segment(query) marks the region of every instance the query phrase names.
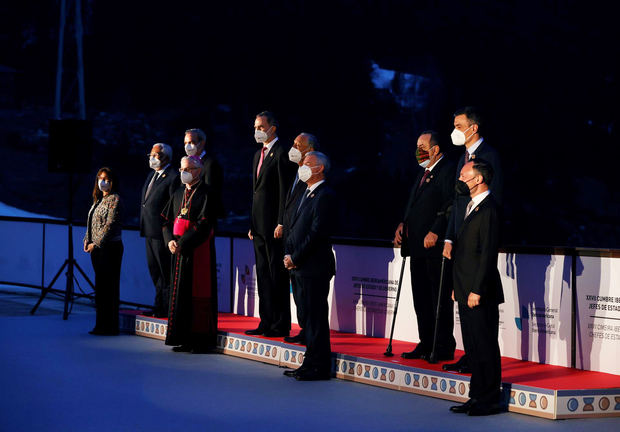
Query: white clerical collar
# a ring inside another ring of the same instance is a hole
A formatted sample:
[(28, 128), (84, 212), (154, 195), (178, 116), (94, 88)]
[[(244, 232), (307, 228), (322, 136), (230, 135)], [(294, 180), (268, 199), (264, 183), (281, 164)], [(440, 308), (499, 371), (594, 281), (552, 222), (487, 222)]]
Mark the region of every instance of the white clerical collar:
[(466, 149), (470, 156), (471, 157), (483, 141), (483, 138), (481, 138), (477, 141), (473, 144), (473, 145)]
[(473, 204), (471, 207), (470, 214), (476, 206), (477, 207), (490, 193), (490, 189), (486, 191), (481, 193), (472, 198)]
[(323, 179), (315, 183), (307, 188), (307, 193), (312, 192), (320, 185), (325, 182), (325, 179)]
[(442, 159), (444, 155), (442, 154), (440, 158), (432, 165), (426, 168), (427, 170), (432, 171), (433, 169), (437, 164)]
[(263, 145), (266, 149), (265, 153), (266, 153), (270, 152), (273, 146), (278, 139), (277, 135), (269, 144), (263, 144)]

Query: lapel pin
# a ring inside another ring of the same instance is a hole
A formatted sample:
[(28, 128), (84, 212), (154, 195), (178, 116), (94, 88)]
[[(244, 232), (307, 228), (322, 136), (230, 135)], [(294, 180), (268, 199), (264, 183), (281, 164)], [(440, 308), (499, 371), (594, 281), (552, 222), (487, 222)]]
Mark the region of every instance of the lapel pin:
[(479, 208), (480, 207), (476, 207), (474, 211), (477, 212), (478, 212)]
[(164, 174), (163, 173), (162, 178), (165, 178), (166, 176), (166, 174)]
[(310, 198), (313, 198), (315, 196), (314, 193), (310, 195)]
[(270, 157), (273, 157), (274, 155), (273, 151), (271, 154), (270, 152)]
[(427, 183), (431, 182), (430, 181), (430, 179), (428, 178), (424, 181)]
[(470, 159), (475, 159), (476, 157), (476, 155), (474, 154), (472, 155), (471, 155)]

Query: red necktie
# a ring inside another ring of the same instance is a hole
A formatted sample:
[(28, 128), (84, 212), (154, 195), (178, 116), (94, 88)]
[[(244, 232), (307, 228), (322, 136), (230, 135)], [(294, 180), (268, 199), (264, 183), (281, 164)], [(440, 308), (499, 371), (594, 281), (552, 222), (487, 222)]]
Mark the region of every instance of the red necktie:
[(423, 184), (424, 182), (427, 178), (431, 171), (428, 169), (426, 169), (422, 177), (418, 187), (419, 189)]
[(263, 164), (265, 154), (265, 150), (268, 148), (265, 146), (263, 146), (261, 152), (261, 157), (258, 165), (256, 174), (257, 178), (258, 178), (262, 164)]

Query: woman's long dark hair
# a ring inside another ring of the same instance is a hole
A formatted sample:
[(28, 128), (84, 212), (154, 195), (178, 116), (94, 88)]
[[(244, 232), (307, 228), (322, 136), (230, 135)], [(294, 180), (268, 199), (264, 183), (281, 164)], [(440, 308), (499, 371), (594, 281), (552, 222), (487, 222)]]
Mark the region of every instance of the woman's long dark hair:
[(99, 201), (103, 197), (103, 192), (99, 189), (98, 185), (99, 175), (104, 172), (108, 175), (108, 179), (111, 183), (111, 188), (109, 192), (111, 194), (118, 193), (119, 187), (118, 179), (110, 167), (103, 167), (98, 170), (96, 175), (94, 187), (92, 195), (93, 199), (93, 204)]

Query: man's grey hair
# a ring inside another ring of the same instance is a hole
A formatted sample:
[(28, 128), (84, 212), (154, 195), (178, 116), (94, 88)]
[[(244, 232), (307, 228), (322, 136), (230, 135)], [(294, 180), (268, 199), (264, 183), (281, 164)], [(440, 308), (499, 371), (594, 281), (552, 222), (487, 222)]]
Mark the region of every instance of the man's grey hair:
[(198, 141), (206, 142), (206, 134), (200, 129), (196, 128), (192, 128), (185, 131), (185, 134), (189, 134), (196, 135), (198, 139)]
[(319, 144), (318, 139), (315, 135), (308, 133), (303, 132), (299, 135), (305, 136), (307, 138), (307, 142), (309, 146), (314, 150), (312, 151), (318, 151), (319, 149)]
[(330, 171), (331, 165), (329, 158), (323, 153), (318, 151), (311, 151), (306, 154), (306, 157), (311, 156), (313, 156), (317, 158), (318, 164), (324, 166), (324, 171), (323, 171), (326, 176), (329, 171)]
[(187, 160), (190, 165), (195, 168), (203, 168), (203, 164), (201, 160), (201, 159), (196, 156), (184, 156), (181, 160), (181, 162), (185, 160)]
[(158, 146), (163, 154), (166, 156), (169, 161), (173, 160), (172, 159), (173, 153), (172, 147), (170, 145), (163, 143), (155, 143), (154, 146)]

